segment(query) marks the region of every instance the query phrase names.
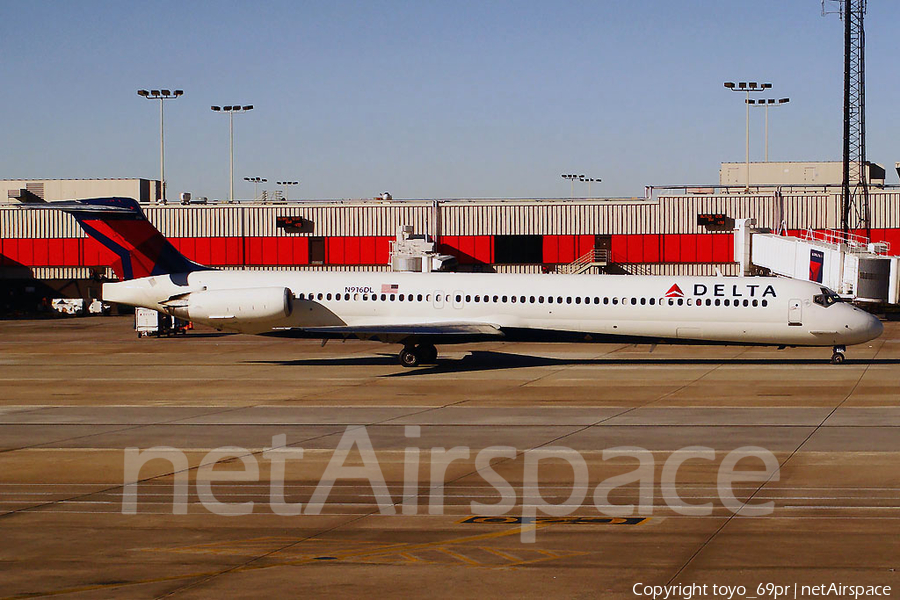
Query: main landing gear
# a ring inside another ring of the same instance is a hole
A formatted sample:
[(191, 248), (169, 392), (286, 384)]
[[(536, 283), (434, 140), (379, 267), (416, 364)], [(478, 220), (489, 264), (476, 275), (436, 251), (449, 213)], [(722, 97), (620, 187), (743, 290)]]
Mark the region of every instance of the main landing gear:
[(842, 364), (845, 359), (845, 346), (834, 346), (831, 361), (832, 364)]
[(437, 355), (437, 349), (433, 344), (427, 343), (412, 346), (410, 345), (404, 347), (399, 354), (399, 361), (402, 366), (407, 367), (416, 367), (423, 363), (432, 363), (436, 361)]

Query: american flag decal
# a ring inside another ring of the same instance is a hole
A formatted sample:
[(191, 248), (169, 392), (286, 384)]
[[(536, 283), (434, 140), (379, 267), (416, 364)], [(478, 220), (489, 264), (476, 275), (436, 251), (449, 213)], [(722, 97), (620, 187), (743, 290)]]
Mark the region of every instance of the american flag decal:
[(399, 284), (382, 284), (381, 289), (381, 293), (393, 293), (399, 290)]

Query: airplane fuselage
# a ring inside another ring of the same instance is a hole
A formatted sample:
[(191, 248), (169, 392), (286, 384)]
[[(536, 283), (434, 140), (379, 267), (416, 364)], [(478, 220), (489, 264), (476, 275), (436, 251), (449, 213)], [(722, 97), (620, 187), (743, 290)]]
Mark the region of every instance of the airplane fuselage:
[[(409, 325), (473, 324), (495, 329), (500, 336), (528, 339), (642, 340), (759, 345), (840, 346), (861, 343), (879, 336), (883, 327), (875, 317), (849, 304), (835, 301), (833, 294), (813, 283), (773, 277), (683, 277), (602, 275), (416, 273), (326, 271), (199, 271), (188, 274), (155, 276), (104, 285), (103, 300), (156, 309), (224, 330), (258, 334), (276, 331), (301, 333), (312, 328), (316, 337), (331, 327), (337, 331)], [(402, 335), (362, 336), (403, 343)], [(436, 340), (442, 343), (470, 340), (466, 335)]]

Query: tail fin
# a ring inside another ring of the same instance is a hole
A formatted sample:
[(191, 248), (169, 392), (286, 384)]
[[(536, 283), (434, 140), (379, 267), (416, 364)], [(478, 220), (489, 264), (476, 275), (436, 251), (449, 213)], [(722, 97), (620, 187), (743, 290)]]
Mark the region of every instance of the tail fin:
[(126, 280), (154, 275), (177, 274), (211, 269), (188, 259), (173, 246), (146, 217), (137, 202), (130, 198), (109, 197), (29, 205), (31, 209), (55, 209), (70, 213), (86, 233), (118, 256), (111, 266), (120, 278)]

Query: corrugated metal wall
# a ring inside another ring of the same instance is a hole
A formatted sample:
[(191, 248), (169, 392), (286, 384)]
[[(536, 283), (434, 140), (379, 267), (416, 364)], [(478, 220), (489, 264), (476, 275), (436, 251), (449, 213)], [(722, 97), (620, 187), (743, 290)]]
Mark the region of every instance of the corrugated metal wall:
[(598, 201), (584, 202), (562, 201), (492, 202), (485, 203), (448, 201), (441, 204), (442, 235), (551, 235), (620, 234), (635, 232), (658, 233), (658, 205), (656, 201), (637, 200), (633, 201)]
[[(818, 193), (744, 196), (739, 194), (666, 196), (653, 200), (440, 200), (437, 220), (433, 201), (359, 202), (314, 202), (274, 205), (145, 206), (147, 216), (186, 256), (205, 264), (228, 267), (385, 270), (389, 243), (400, 225), (412, 225), (417, 233), (435, 233), (436, 221), (441, 222), (441, 250), (457, 255), (464, 269), (493, 264), (496, 235), (541, 235), (544, 264), (570, 263), (595, 246), (594, 235), (610, 235), (613, 262), (651, 264), (661, 274), (713, 273), (714, 265), (731, 269), (732, 238), (730, 233), (715, 233), (697, 225), (697, 213), (722, 213), (733, 218), (756, 218), (759, 226), (776, 229), (783, 218), (789, 230), (838, 228), (840, 224), (840, 195)], [(54, 277), (65, 277), (81, 267), (108, 264), (108, 251), (85, 235), (70, 214), (47, 210), (33, 211), (10, 206), (0, 207), (0, 261), (5, 266), (56, 269)], [(900, 191), (874, 191), (871, 195), (873, 241), (890, 241), (895, 252), (900, 252)], [(287, 232), (275, 225), (278, 216), (304, 217), (312, 226), (302, 232)], [(308, 237), (325, 237), (325, 265), (310, 265)], [(505, 272), (539, 272), (541, 265), (503, 265), (494, 269)]]

